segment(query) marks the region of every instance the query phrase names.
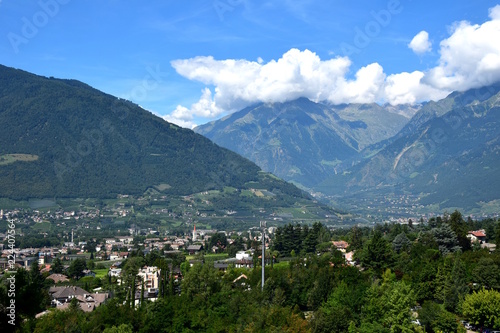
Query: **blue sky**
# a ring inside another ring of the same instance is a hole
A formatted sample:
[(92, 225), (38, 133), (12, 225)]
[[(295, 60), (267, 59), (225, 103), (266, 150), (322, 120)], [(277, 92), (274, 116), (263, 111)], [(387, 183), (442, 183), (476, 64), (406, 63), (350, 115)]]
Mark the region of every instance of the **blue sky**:
[(351, 102), (410, 103), (441, 98), (451, 91), (484, 85), (500, 79), (500, 28), (500, 7), (496, 1), (478, 0), (473, 1), (361, 0), (357, 1), (291, 0), (264, 1), (248, 0), (138, 1), (98, 0), (0, 0), (0, 64), (21, 69), (41, 75), (77, 79), (110, 94), (129, 99), (170, 121), (189, 127), (209, 121), (259, 101), (276, 102), (302, 97), (334, 103)]

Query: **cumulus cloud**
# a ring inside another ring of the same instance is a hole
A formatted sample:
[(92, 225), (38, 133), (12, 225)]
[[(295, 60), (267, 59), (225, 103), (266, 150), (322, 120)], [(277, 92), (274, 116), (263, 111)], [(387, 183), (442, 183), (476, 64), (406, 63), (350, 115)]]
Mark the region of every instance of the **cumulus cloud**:
[(165, 120), (169, 122), (185, 128), (193, 129), (198, 125), (194, 122), (189, 120), (183, 120), (180, 118), (175, 117), (175, 114), (174, 116), (172, 112), (171, 114), (163, 116), (161, 117)]
[(266, 102), (282, 102), (303, 97), (316, 101), (329, 101), (335, 104), (354, 102), (361, 103), (368, 103), (378, 99), (383, 86), (385, 75), (380, 64), (374, 63), (359, 69), (355, 75), (355, 79), (346, 79), (351, 63), (347, 57), (338, 57), (322, 61), (317, 54), (308, 50), (291, 49), (279, 59), (264, 63), (262, 59), (255, 61), (229, 59), (225, 60), (215, 60), (212, 56), (190, 58), (172, 61), (172, 65), (179, 74), (189, 79), (201, 82), (208, 86), (214, 87), (213, 92), (209, 88), (205, 88), (199, 101), (188, 108), (179, 105), (166, 119), (178, 123), (191, 121), (196, 117), (212, 119), (224, 113), (235, 111), (257, 101)]
[(272, 60), (267, 63), (244, 60), (216, 60), (212, 57), (197, 57), (190, 59), (176, 60), (171, 63), (179, 74), (191, 80), (195, 80), (205, 84), (215, 86), (215, 92), (214, 101), (223, 109), (228, 110), (236, 108), (243, 104), (256, 101), (271, 102), (280, 102), (301, 97), (306, 97), (316, 100), (326, 100), (334, 89), (346, 82), (344, 78), (351, 64), (350, 60), (345, 57), (339, 57), (323, 61), (314, 53), (308, 50), (302, 51), (295, 49), (291, 49), (278, 60)]
[(422, 80), (425, 76), (424, 72), (419, 71), (415, 71), (411, 73), (405, 72), (388, 76), (386, 81), (384, 90), (385, 100), (394, 105), (403, 104), (412, 104), (426, 100), (438, 100), (447, 96), (450, 91), (438, 89), (430, 85), (423, 83)]
[(189, 128), (193, 128), (197, 125), (192, 121), (196, 117), (211, 119), (215, 118), (223, 113), (223, 109), (216, 105), (215, 101), (212, 98), (212, 94), (209, 88), (204, 88), (202, 91), (202, 95), (199, 101), (193, 104), (190, 109), (180, 105), (178, 105), (174, 111), (170, 114), (163, 117), (166, 121), (172, 122), (180, 126)]
[(408, 45), (408, 47), (418, 54), (422, 54), (428, 52), (430, 52), (432, 48), (432, 44), (429, 40), (429, 36), (427, 32), (425, 31), (421, 31), (416, 35)]
[(480, 87), (494, 83), (500, 80), (500, 45), (497, 40), (500, 40), (500, 4), (490, 9), (489, 15), (491, 20), (479, 25), (463, 21), (456, 24), (453, 28), (451, 36), (440, 43), (440, 53), (441, 55), (439, 65), (431, 70), (426, 75), (426, 82), (431, 85), (439, 89), (458, 90), (463, 90)]
[[(327, 101), (333, 104), (350, 103), (388, 102), (394, 105), (441, 99), (454, 90), (462, 91), (491, 84), (500, 80), (500, 28), (500, 4), (489, 10), (490, 20), (480, 25), (464, 21), (455, 24), (450, 32), (450, 36), (440, 42), (440, 58), (437, 66), (426, 71), (418, 71), (398, 73), (387, 75), (380, 64), (375, 62), (359, 69), (352, 78), (348, 78), (351, 62), (348, 57), (339, 57), (323, 60), (316, 54), (309, 50), (291, 49), (278, 59), (265, 62), (260, 58), (255, 61), (229, 59), (217, 60), (210, 56), (202, 56), (172, 61), (172, 65), (179, 74), (191, 80), (202, 82), (207, 86), (202, 92), (200, 100), (190, 107), (180, 106), (164, 119), (186, 127), (193, 127), (197, 119), (202, 118), (212, 120), (224, 114), (239, 110), (255, 102), (282, 102), (304, 97), (317, 101)], [(423, 31), (416, 35), (409, 45), (415, 52), (427, 52), (431, 47), (427, 32)]]

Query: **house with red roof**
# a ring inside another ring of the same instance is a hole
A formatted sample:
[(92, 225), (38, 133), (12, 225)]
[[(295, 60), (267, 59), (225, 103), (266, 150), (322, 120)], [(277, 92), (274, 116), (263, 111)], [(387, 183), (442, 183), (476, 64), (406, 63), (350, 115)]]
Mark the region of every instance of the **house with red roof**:
[(349, 243), (348, 243), (345, 241), (332, 241), (333, 246), (337, 248), (336, 249), (342, 252), (342, 253), (346, 253), (347, 248), (349, 247)]
[(482, 230), (473, 231), (469, 231), (467, 236), (471, 241), (472, 242), (477, 242), (482, 243), (486, 242), (486, 234), (484, 229), (480, 229)]

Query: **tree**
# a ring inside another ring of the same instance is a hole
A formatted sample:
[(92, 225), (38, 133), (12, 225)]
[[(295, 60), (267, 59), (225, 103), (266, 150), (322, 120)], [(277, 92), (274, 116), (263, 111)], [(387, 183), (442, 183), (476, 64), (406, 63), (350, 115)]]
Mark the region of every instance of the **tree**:
[(369, 268), (374, 270), (377, 274), (381, 274), (384, 269), (388, 267), (392, 263), (393, 259), (393, 254), (390, 246), (387, 240), (383, 236), (379, 230), (375, 230), (371, 239), (365, 243), (365, 244), (359, 258), (363, 267)]
[(466, 296), (462, 305), (462, 315), (472, 323), (479, 326), (500, 329), (500, 295), (499, 291), (482, 289), (481, 291), (475, 292)]
[(74, 260), (73, 260), (70, 265), (67, 271), (70, 277), (78, 280), (79, 279), (83, 276), (83, 271), (87, 268), (86, 261), (86, 260), (82, 258), (78, 258)]
[(439, 217), (438, 216), (439, 220), (433, 217), (431, 217), (428, 221), (428, 225), (431, 229), (439, 227), (439, 226), (441, 222), (441, 218)]
[[(410, 286), (405, 283), (400, 281), (394, 283), (394, 275), (388, 269), (384, 275), (384, 282), (380, 285), (375, 283), (368, 290), (362, 312), (361, 332), (410, 332), (412, 327), (412, 317), (410, 309), (416, 304), (415, 295)], [(390, 331), (384, 328), (390, 327)]]
[(421, 324), (425, 329), (426, 332), (433, 332), (435, 325), (439, 318), (439, 314), (442, 310), (442, 307), (438, 304), (432, 301), (427, 300), (423, 303), (421, 308), (418, 312), (418, 318)]
[(51, 266), (52, 272), (55, 273), (62, 273), (64, 269), (62, 262), (59, 258), (55, 258), (57, 259), (54, 259), (53, 264)]
[(496, 250), (499, 251), (500, 251), (500, 218), (497, 222), (495, 230), (495, 238), (494, 236), (496, 246)]
[(418, 312), (418, 318), (421, 324), (425, 329), (426, 332), (459, 332), (461, 324), (457, 322), (456, 316), (452, 313), (445, 310), (443, 306), (432, 301), (425, 301), (422, 306), (422, 307)]
[(366, 288), (364, 284), (354, 283), (352, 285), (348, 285), (344, 279), (334, 290), (330, 295), (327, 300), (320, 308), (314, 317), (313, 326), (315, 332), (347, 332), (352, 320), (355, 320), (361, 310), (364, 303), (364, 295)]
[(315, 222), (313, 225), (313, 231), (317, 238), (317, 242), (320, 243), (329, 242), (331, 239), (331, 235), (329, 229), (319, 222)]
[(80, 305), (78, 299), (76, 298), (72, 298), (70, 302), (69, 309), (70, 311), (74, 312), (81, 311)]
[[(293, 250), (295, 254), (298, 253), (302, 250), (304, 238), (304, 234), (301, 226), (297, 225), (288, 224), (282, 228), (278, 228), (276, 234), (275, 233), (274, 249), (278, 251), (286, 256), (290, 255)], [(314, 231), (314, 227), (313, 225), (313, 233)]]
[(306, 225), (304, 228), (304, 233), (303, 250), (307, 253), (313, 253), (316, 251), (316, 247), (318, 244), (318, 238), (314, 231), (314, 229), (310, 230)]
[(135, 304), (135, 295), (137, 280), (137, 275), (140, 269), (143, 265), (145, 260), (141, 257), (132, 257), (127, 259), (126, 263), (125, 263), (122, 271), (122, 275), (126, 290), (127, 295), (126, 300), (127, 298), (127, 303), (129, 307)]
[(227, 246), (227, 238), (225, 234), (223, 233), (215, 233), (210, 239), (210, 248), (214, 247), (214, 246), (218, 247), (218, 251), (223, 251)]
[(110, 328), (106, 328), (103, 332), (104, 333), (133, 333), (133, 327), (129, 324), (122, 324), (117, 327), (118, 326), (114, 326)]
[(227, 252), (229, 257), (235, 257), (237, 252), (241, 250), (244, 250), (244, 246), (243, 241), (241, 237), (236, 237), (238, 238), (234, 239), (233, 243), (227, 246), (226, 251)]
[(48, 314), (42, 317), (36, 321), (36, 325), (34, 331), (36, 333), (43, 333), (47, 332), (58, 333), (79, 333), (83, 331), (82, 328), (84, 314), (78, 305), (78, 309), (70, 307), (70, 311), (64, 311), (58, 310), (52, 311)]
[(415, 296), (413, 291), (410, 286), (402, 282), (394, 282), (389, 290), (384, 295), (384, 300), (387, 309), (385, 322), (388, 327), (391, 327), (391, 331), (396, 332), (402, 332), (411, 327), (411, 321), (412, 319), (410, 310), (415, 304)]
[(481, 286), (485, 287), (489, 289), (491, 288), (498, 289), (500, 288), (500, 270), (498, 266), (494, 261), (494, 260), (488, 257), (482, 257), (473, 271), (473, 275), (476, 281), (481, 284)]
[[(6, 288), (4, 291), (5, 301), (14, 296), (15, 298), (16, 325), (22, 323), (22, 320), (17, 320), (17, 318), (27, 319), (32, 318), (38, 313), (44, 310), (50, 302), (47, 288), (45, 285), (45, 280), (39, 269), (37, 260), (31, 264), (29, 271), (19, 268), (15, 274), (10, 276), (15, 278), (15, 295), (7, 298)], [(8, 304), (7, 302), (2, 302), (0, 305), (0, 313), (3, 313), (5, 308), (2, 304)], [(8, 282), (2, 279), (1, 283), (6, 283)], [(4, 301), (2, 298), (0, 301)]]
[(449, 217), (448, 223), (453, 231), (455, 232), (457, 238), (458, 244), (464, 252), (465, 251), (471, 249), (471, 243), (467, 236), (468, 232), (468, 228), (467, 224), (464, 220), (462, 214), (456, 209)]
[(217, 272), (214, 267), (207, 263), (203, 264), (196, 264), (192, 266), (185, 276), (182, 282), (182, 293), (186, 295), (190, 298), (197, 296), (201, 296), (205, 298), (219, 291), (221, 287)]
[(90, 252), (91, 254), (96, 251), (96, 243), (92, 241), (88, 242), (84, 247), (84, 251), (86, 252)]
[(463, 262), (458, 255), (454, 259), (450, 256), (444, 259), (444, 264), (439, 267), (435, 282), (436, 287), (435, 294), (436, 299), (443, 303), (444, 306), (447, 311), (455, 312), (456, 308), (460, 301), (462, 301), (465, 296), (469, 291), (469, 288), (466, 283), (466, 270)]
[(403, 251), (408, 249), (410, 247), (411, 243), (410, 241), (404, 232), (402, 232), (395, 237), (392, 243), (392, 246), (395, 251), (399, 253), (399, 252), (403, 250)]
[(439, 247), (440, 252), (444, 256), (450, 253), (460, 251), (460, 248), (457, 237), (455, 233), (452, 229), (449, 224), (444, 223), (439, 227), (432, 229), (433, 234)]
[(362, 248), (363, 246), (363, 235), (362, 231), (359, 227), (355, 226), (351, 229), (351, 237), (350, 248), (353, 250), (357, 250)]
[(444, 303), (446, 310), (454, 312), (458, 304), (465, 296), (469, 291), (469, 289), (466, 283), (466, 274), (465, 267), (462, 261), (458, 255), (455, 259), (452, 269), (451, 275), (447, 281), (445, 288), (445, 296)]

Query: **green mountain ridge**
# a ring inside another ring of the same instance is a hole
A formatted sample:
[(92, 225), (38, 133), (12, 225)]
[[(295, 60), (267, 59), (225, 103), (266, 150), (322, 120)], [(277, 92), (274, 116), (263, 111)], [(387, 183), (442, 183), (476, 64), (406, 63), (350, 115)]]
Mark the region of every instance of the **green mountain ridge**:
[(91, 197), (112, 198), (119, 194), (141, 194), (150, 188), (166, 194), (183, 195), (230, 186), (237, 188), (245, 188), (249, 182), (261, 182), (266, 190), (293, 197), (306, 197), (304, 193), (292, 185), (273, 177), (263, 177), (259, 167), (248, 160), (191, 131), (171, 124), (130, 102), (101, 92), (81, 82), (43, 77), (0, 65), (0, 122), (3, 128), (0, 132), (0, 197), (15, 199), (67, 197)]

